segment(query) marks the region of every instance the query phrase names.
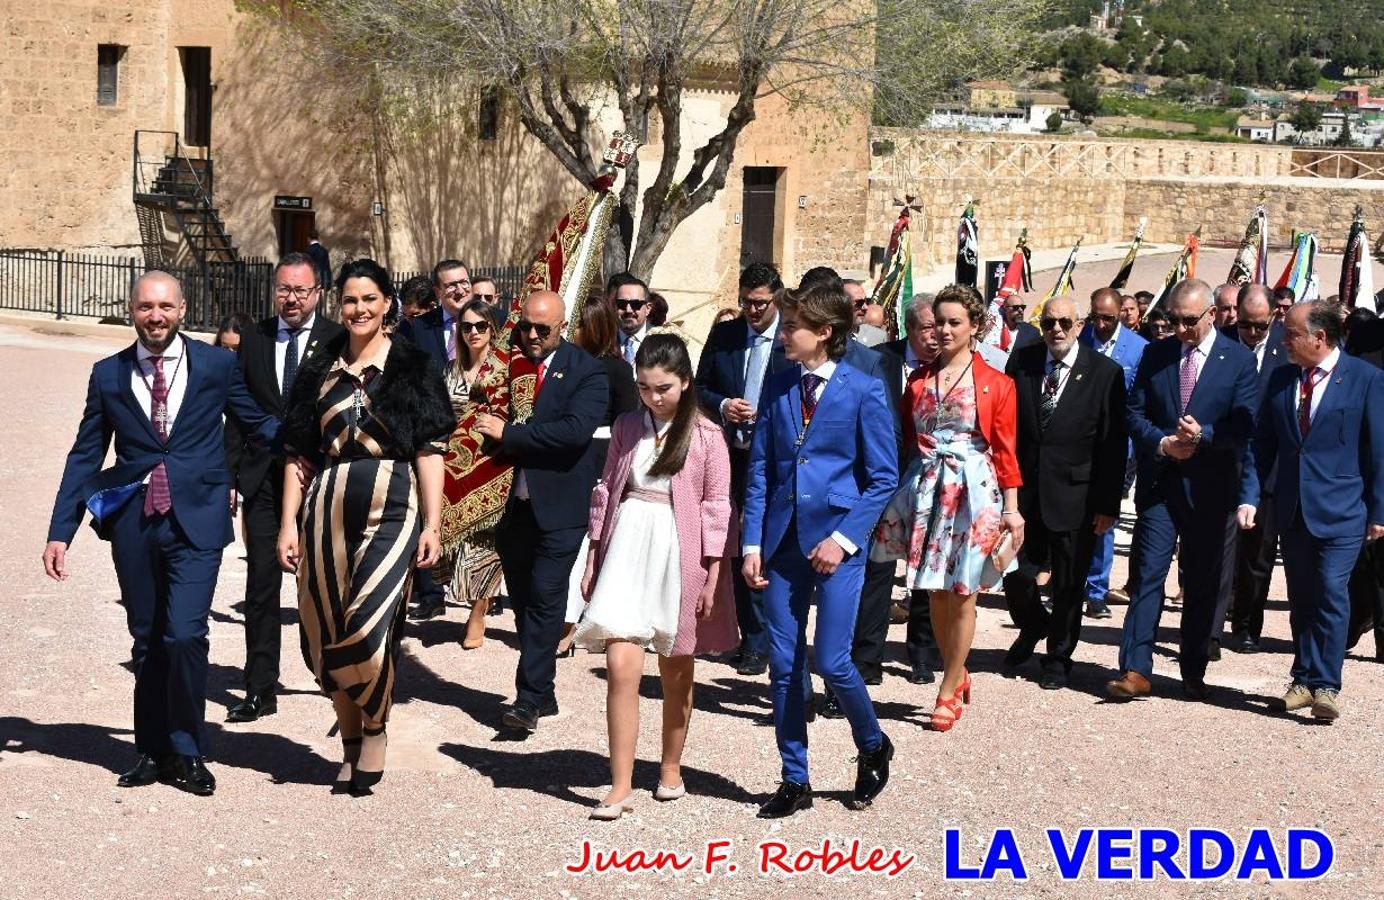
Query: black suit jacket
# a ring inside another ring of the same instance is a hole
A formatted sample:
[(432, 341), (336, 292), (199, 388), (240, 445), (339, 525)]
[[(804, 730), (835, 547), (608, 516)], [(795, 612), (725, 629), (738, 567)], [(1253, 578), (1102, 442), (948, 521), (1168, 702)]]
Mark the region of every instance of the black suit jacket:
[[(287, 405), (282, 394), (276, 366), (276, 348), (279, 319), (277, 315), (260, 320), (254, 328), (242, 334), (238, 357), (243, 379), (250, 394), (258, 406), (271, 416), (281, 419), (286, 417)], [(242, 431), (232, 418), (226, 424), (228, 465), (232, 472), (239, 492), (245, 499), (253, 496), (259, 489), (276, 458), (276, 452), (246, 441)], [(345, 331), (341, 325), (324, 317), (319, 309), (308, 337), (299, 364), (300, 368), (333, 339)]]
[(505, 426), (501, 443), (505, 453), (524, 473), (535, 520), (542, 531), (587, 527), (592, 493), (599, 475), (592, 435), (604, 419), (611, 398), (605, 364), (564, 339), (554, 353), (529, 420), (523, 424), (510, 423)]
[(1118, 516), (1124, 479), (1127, 442), (1124, 375), (1120, 366), (1089, 347), (1079, 344), (1077, 360), (1064, 385), (1058, 404), (1046, 429), (1040, 428), (1040, 411), (1049, 349), (1042, 342), (1012, 351), (1006, 370), (1016, 385), (1017, 415), (1017, 452), (1024, 485), (1019, 489), (1019, 509), (1026, 522), (1042, 525), (1051, 532), (1070, 532), (1091, 527), (1094, 514)]
[(320, 242), (314, 242), (309, 244), (305, 252), (313, 261), (318, 271), (321, 283), (324, 288), (332, 284), (332, 273), (329, 252)]
[(1016, 331), (1014, 342), (1011, 348), (1011, 353), (1032, 344), (1042, 343), (1041, 334), (1035, 326), (1025, 321), (1020, 323)]
[(398, 334), (407, 339), (430, 356), (439, 372), (445, 372), (448, 363), (446, 329), (444, 323), (442, 307), (439, 305), (426, 313), (404, 321), (399, 325)]

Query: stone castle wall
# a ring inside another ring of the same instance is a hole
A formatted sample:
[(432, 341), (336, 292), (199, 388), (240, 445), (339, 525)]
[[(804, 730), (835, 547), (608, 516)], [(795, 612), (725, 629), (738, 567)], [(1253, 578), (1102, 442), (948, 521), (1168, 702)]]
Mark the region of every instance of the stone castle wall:
[[(1007, 257), (1024, 226), (1033, 249), (1066, 249), (1080, 238), (1088, 245), (1129, 241), (1140, 217), (1148, 217), (1144, 238), (1151, 243), (1179, 244), (1200, 224), (1205, 244), (1235, 244), (1242, 238), (1246, 220), (1261, 200), (1269, 209), (1272, 245), (1287, 246), (1293, 229), (1316, 231), (1324, 249), (1341, 248), (1357, 203), (1376, 224), (1384, 219), (1384, 182), (1366, 179), (1310, 177), (1309, 171), (1337, 171), (1316, 156), (1306, 161), (1295, 148), (1256, 145), (983, 135), (941, 135), (894, 129), (872, 129), (870, 180), (867, 219), (872, 227), (871, 244), (883, 244), (898, 209), (895, 201), (910, 193), (925, 205), (914, 235), (915, 268), (923, 271), (954, 259), (957, 219), (968, 197), (977, 200), (983, 258)], [(1369, 170), (1369, 155), (1355, 150), (1348, 164), (1362, 174)]]

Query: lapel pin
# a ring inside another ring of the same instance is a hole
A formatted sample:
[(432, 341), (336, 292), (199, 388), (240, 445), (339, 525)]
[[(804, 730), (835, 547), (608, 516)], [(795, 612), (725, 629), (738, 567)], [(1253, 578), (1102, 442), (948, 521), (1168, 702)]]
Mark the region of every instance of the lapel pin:
[(554, 378), (559, 379), (563, 378), (564, 372), (559, 371), (552, 374)]
[(982, 393), (988, 394), (990, 390), (989, 385), (986, 385), (983, 389)]
[(1080, 381), (1082, 377), (1082, 373), (1077, 373), (1075, 376), (1075, 380)]

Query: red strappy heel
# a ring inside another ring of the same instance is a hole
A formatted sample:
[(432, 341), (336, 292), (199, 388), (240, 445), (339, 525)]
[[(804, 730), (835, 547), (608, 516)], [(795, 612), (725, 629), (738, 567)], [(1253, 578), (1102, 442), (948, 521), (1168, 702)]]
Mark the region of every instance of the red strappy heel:
[[(937, 700), (935, 708), (931, 715), (931, 725), (933, 730), (941, 732), (949, 731), (956, 723), (962, 715), (961, 703), (954, 694), (951, 699), (943, 699), (940, 695)], [(950, 713), (950, 717), (939, 716), (939, 712), (945, 710)]]
[(968, 670), (963, 667), (963, 677), (957, 688), (953, 693), (953, 700), (960, 698), (965, 704), (969, 705), (972, 685), (970, 675)]

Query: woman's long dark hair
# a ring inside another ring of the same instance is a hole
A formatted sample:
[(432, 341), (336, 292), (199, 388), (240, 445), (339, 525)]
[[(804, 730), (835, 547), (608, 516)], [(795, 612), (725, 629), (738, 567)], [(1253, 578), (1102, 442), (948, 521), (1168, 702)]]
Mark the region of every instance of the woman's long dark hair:
[(686, 344), (677, 335), (661, 333), (649, 335), (639, 347), (635, 359), (636, 369), (660, 368), (672, 375), (687, 382), (680, 399), (661, 451), (650, 468), (649, 475), (657, 477), (677, 475), (685, 464), (698, 417), (700, 413), (691, 360)]
[(492, 351), (496, 345), (497, 329), (494, 310), (488, 302), (474, 297), (461, 307), (455, 319), (453, 326), (457, 333), (455, 338), (456, 344), (456, 362), (464, 368), (469, 368), (472, 362), (470, 358), (470, 348), (460, 330), (463, 315), (468, 312), (478, 315), (489, 325), (490, 344)]

